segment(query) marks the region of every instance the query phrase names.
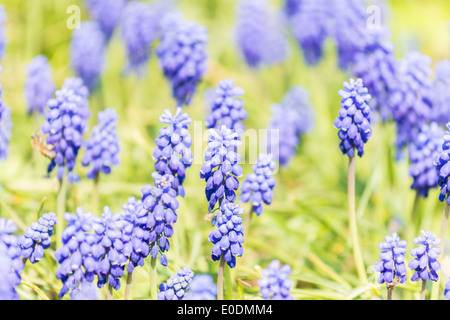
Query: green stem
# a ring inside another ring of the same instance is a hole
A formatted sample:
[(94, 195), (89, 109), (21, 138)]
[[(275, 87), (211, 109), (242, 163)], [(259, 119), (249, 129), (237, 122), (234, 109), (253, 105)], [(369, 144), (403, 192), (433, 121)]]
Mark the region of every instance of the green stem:
[(422, 280), (421, 296), (421, 300), (425, 300), (426, 294), (425, 296), (426, 292), (426, 286), (427, 282), (426, 280)]
[(420, 228), (421, 222), (421, 215), (418, 215), (418, 211), (420, 200), (420, 196), (418, 192), (416, 190), (416, 192), (412, 209), (411, 214), (411, 220), (414, 224), (416, 227), (415, 234), (417, 234)]
[(230, 268), (225, 265), (224, 266), (224, 299), (227, 300), (233, 300), (233, 291), (232, 286), (233, 288), (232, 272), (231, 268)]
[(125, 287), (124, 300), (130, 300), (131, 293), (132, 277), (132, 272), (128, 273), (127, 274), (126, 285)]
[(224, 300), (224, 292), (223, 288), (224, 276), (224, 269), (225, 265), (224, 254), (222, 254), (220, 260), (218, 273), (217, 282), (218, 293), (217, 296), (217, 300)]
[(392, 296), (393, 290), (392, 288), (387, 288), (387, 300), (392, 300)]
[(151, 299), (153, 300), (157, 300), (157, 283), (156, 264), (156, 258), (152, 257), (151, 256), (150, 263), (150, 279), (151, 295)]
[(62, 233), (64, 229), (64, 216), (66, 209), (67, 184), (67, 179), (63, 178), (60, 182), (60, 187), (57, 196), (57, 216), (58, 222), (55, 227), (58, 248), (62, 247)]
[[(441, 240), (441, 244), (439, 246), (442, 252), (441, 261), (443, 261), (445, 255), (444, 248), (444, 242), (446, 231), (448, 227), (449, 218), (450, 210), (450, 206), (447, 202), (447, 200), (445, 200), (445, 204), (444, 209), (442, 216), (441, 223), (440, 232), (439, 236)], [(437, 300), (439, 295), (440, 285), (441, 281), (440, 276), (439, 278), (435, 284), (432, 288), (431, 296), (431, 300)]]
[(247, 235), (248, 233), (251, 221), (254, 209), (254, 206), (252, 205), (250, 210), (249, 210), (247, 214), (247, 218), (245, 222), (244, 234)]
[(359, 245), (357, 226), (356, 218), (355, 201), (355, 156), (349, 158), (348, 175), (348, 198), (349, 220), (349, 225), (352, 241), (354, 260), (360, 281), (363, 283), (367, 283), (367, 278), (361, 253)]
[(113, 300), (113, 288), (108, 282), (107, 291), (107, 300)]

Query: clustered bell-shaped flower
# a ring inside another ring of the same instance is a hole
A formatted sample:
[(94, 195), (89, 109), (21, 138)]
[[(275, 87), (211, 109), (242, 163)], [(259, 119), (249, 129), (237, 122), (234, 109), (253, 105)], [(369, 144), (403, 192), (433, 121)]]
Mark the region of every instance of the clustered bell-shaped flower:
[(205, 154), (205, 161), (202, 166), (200, 172), (200, 177), (206, 181), (206, 187), (205, 189), (206, 197), (209, 203), (208, 208), (210, 213), (214, 208), (219, 199), (225, 199), (229, 202), (234, 202), (236, 198), (235, 192), (239, 187), (238, 177), (242, 176), (243, 172), (242, 168), (239, 163), (241, 157), (237, 152), (237, 148), (241, 143), (239, 138), (239, 134), (222, 125), (220, 130), (210, 129), (210, 135), (208, 139), (208, 145)]
[(93, 90), (97, 85), (104, 66), (106, 41), (105, 36), (97, 23), (92, 21), (81, 22), (80, 28), (73, 31), (70, 47), (70, 52), (71, 64), (77, 76), (81, 78), (89, 90)]
[(189, 290), (190, 284), (194, 275), (193, 271), (186, 267), (185, 268), (178, 270), (177, 274), (173, 275), (168, 279), (166, 283), (161, 283), (159, 287), (160, 292), (157, 295), (158, 300), (182, 300), (185, 298), (186, 294)]
[(67, 172), (68, 182), (73, 183), (79, 181), (79, 176), (73, 171), (76, 163), (76, 158), (81, 147), (83, 139), (82, 137), (86, 129), (87, 125), (86, 121), (90, 114), (88, 107), (88, 91), (79, 78), (71, 78), (66, 80), (62, 88), (56, 92), (56, 97), (52, 99), (48, 102), (48, 108), (45, 113), (45, 121), (41, 128), (41, 132), (48, 135), (46, 140), (47, 144), (53, 147), (56, 157), (51, 160), (47, 170), (49, 175), (57, 166), (57, 178), (61, 181)]
[(109, 41), (116, 27), (119, 23), (121, 16), (127, 0), (87, 0), (87, 6), (91, 19), (98, 23), (105, 37), (106, 41)]
[(253, 209), (257, 216), (261, 215), (263, 211), (263, 203), (269, 205), (273, 199), (273, 189), (275, 186), (276, 182), (273, 176), (276, 165), (275, 161), (272, 160), (272, 156), (267, 154), (260, 154), (256, 162), (252, 167), (253, 173), (248, 174), (242, 184), (241, 189), (240, 201), (245, 203), (250, 201), (252, 203)]
[(148, 225), (151, 228), (149, 238), (151, 258), (156, 258), (160, 252), (160, 263), (165, 266), (167, 266), (167, 259), (164, 252), (168, 251), (170, 247), (169, 238), (171, 238), (174, 232), (172, 224), (176, 223), (177, 219), (176, 211), (179, 206), (178, 200), (176, 199), (177, 193), (172, 187), (174, 178), (172, 175), (161, 175), (155, 171), (152, 175), (154, 179), (155, 186), (149, 185), (145, 186), (141, 189), (142, 195), (143, 208), (150, 213)]
[(189, 286), (189, 290), (185, 296), (185, 300), (216, 300), (217, 294), (217, 285), (213, 281), (212, 275), (205, 274), (195, 275)]
[(427, 198), (429, 190), (438, 187), (439, 171), (434, 164), (434, 160), (439, 156), (443, 141), (444, 131), (437, 123), (432, 122), (422, 126), (415, 140), (408, 145), (408, 150), (410, 162), (409, 175), (413, 178), (412, 189), (417, 190), (418, 194)]
[(407, 279), (406, 273), (405, 256), (407, 242), (398, 237), (397, 233), (393, 233), (392, 236), (385, 236), (385, 242), (379, 243), (380, 255), (379, 253), (380, 260), (374, 266), (375, 271), (380, 273), (378, 279), (378, 283), (382, 284), (383, 283), (391, 284), (397, 281), (400, 283), (404, 283)]
[(28, 113), (32, 113), (35, 112), (39, 114), (43, 114), (48, 101), (52, 98), (56, 88), (53, 79), (51, 67), (46, 56), (42, 55), (38, 55), (27, 65), (26, 70), (27, 77), (25, 83), (25, 90), (24, 94), (28, 105)]
[(82, 159), (82, 166), (92, 166), (87, 174), (87, 178), (94, 179), (98, 176), (100, 172), (108, 175), (111, 171), (111, 166), (117, 166), (119, 163), (119, 154), (120, 148), (117, 133), (117, 125), (118, 117), (116, 111), (113, 109), (107, 109), (98, 113), (98, 124), (93, 129), (91, 135), (84, 143), (85, 152)]
[(244, 227), (242, 224), (243, 220), (241, 216), (244, 214), (244, 209), (237, 204), (229, 202), (223, 202), (214, 221), (216, 229), (209, 233), (209, 241), (214, 245), (211, 256), (214, 261), (219, 261), (223, 254), (224, 261), (233, 269), (236, 265), (236, 257), (241, 257), (243, 254), (243, 249), (242, 244), (244, 241)]
[(206, 45), (208, 38), (207, 29), (203, 26), (191, 21), (186, 20), (178, 14), (167, 14), (162, 22), (160, 42), (156, 50), (156, 53), (160, 61), (160, 66), (163, 71), (165, 76), (170, 83), (172, 90), (172, 94), (176, 101), (179, 107), (190, 104), (197, 87), (207, 70), (207, 66), (206, 61), (208, 57), (206, 50)]
[(435, 114), (433, 120), (441, 124), (445, 124), (450, 121), (450, 90), (447, 89), (450, 87), (450, 60), (440, 60), (435, 63), (435, 77), (432, 84), (433, 106), (434, 112)]
[(440, 189), (439, 199), (442, 203), (445, 199), (450, 206), (450, 200), (448, 197), (450, 190), (450, 185), (449, 181), (450, 173), (450, 121), (446, 126), (447, 129), (444, 134), (442, 146), (441, 146), (439, 155), (434, 159), (434, 163), (436, 167), (439, 172), (438, 185)]
[(258, 284), (260, 288), (260, 293), (261, 297), (265, 300), (293, 300), (294, 298), (290, 292), (292, 286), (292, 282), (289, 278), (291, 273), (291, 269), (290, 265), (286, 264), (280, 267), (280, 262), (277, 260), (273, 260), (269, 265), (269, 269), (263, 269), (261, 272), (262, 278), (258, 279)]
[(127, 57), (127, 65), (125, 70), (137, 73), (138, 75), (142, 75), (144, 67), (150, 58), (151, 48), (158, 35), (159, 29), (159, 23), (157, 13), (148, 2), (131, 1), (126, 4), (123, 14), (121, 25), (121, 36), (125, 44)]
[(169, 109), (165, 109), (159, 121), (169, 126), (160, 129), (159, 134), (155, 141), (157, 146), (153, 153), (153, 159), (156, 160), (154, 167), (157, 172), (162, 175), (168, 174), (174, 177), (172, 186), (179, 196), (184, 197), (185, 193), (183, 185), (186, 175), (186, 169), (192, 165), (193, 159), (193, 155), (191, 149), (192, 143), (192, 139), (188, 130), (188, 126), (192, 121), (188, 114), (183, 112), (181, 108), (177, 108), (176, 112), (173, 116)]
[(11, 300), (18, 300), (19, 298), (15, 288), (21, 283), (21, 274), (24, 267), (24, 263), (20, 255), (21, 251), (20, 249), (18, 237), (12, 234), (18, 230), (12, 219), (0, 218), (0, 265), (3, 267), (0, 267), (0, 277), (2, 281), (0, 281), (0, 301), (4, 295), (4, 297)]
[(42, 217), (39, 218), (37, 222), (32, 223), (31, 226), (26, 229), (25, 234), (19, 237), (19, 243), (21, 250), (21, 257), (25, 259), (29, 259), (31, 263), (35, 263), (39, 261), (43, 258), (44, 254), (44, 250), (49, 248), (51, 244), (51, 237), (53, 233), (54, 226), (57, 222), (57, 218), (55, 213), (51, 212), (49, 213), (44, 213)]
[(234, 81), (231, 79), (220, 80), (218, 87), (215, 88), (214, 93), (215, 94), (211, 104), (211, 111), (206, 118), (206, 127), (210, 129), (212, 128), (219, 129), (223, 124), (228, 128), (240, 133), (245, 131), (245, 125), (241, 122), (247, 118), (247, 112), (244, 108), (244, 104), (242, 100), (234, 97), (238, 97), (244, 95), (244, 90), (239, 87), (234, 87)]
[(409, 262), (408, 267), (415, 272), (411, 277), (411, 281), (416, 281), (420, 280), (426, 281), (430, 280), (433, 281), (437, 281), (439, 277), (437, 273), (441, 268), (441, 266), (437, 259), (438, 255), (442, 252), (438, 245), (441, 243), (441, 239), (437, 238), (432, 232), (421, 231), (422, 237), (416, 237), (413, 242), (419, 246), (415, 248), (410, 251), (411, 255), (415, 257), (414, 259)]
[(362, 157), (364, 153), (364, 145), (372, 135), (372, 131), (370, 123), (371, 119), (371, 110), (368, 104), (371, 98), (366, 87), (364, 87), (362, 79), (350, 79), (350, 82), (344, 82), (344, 89), (339, 90), (339, 94), (342, 98), (341, 103), (341, 108), (339, 111), (339, 116), (335, 119), (334, 124), (335, 128), (339, 130), (338, 136), (342, 140), (339, 146), (343, 154), (351, 158), (355, 156), (355, 148), (359, 156)]
[(98, 291), (94, 284), (93, 284), (89, 282), (85, 281), (81, 283), (80, 287), (77, 288), (72, 290), (70, 296), (71, 300), (98, 300)]

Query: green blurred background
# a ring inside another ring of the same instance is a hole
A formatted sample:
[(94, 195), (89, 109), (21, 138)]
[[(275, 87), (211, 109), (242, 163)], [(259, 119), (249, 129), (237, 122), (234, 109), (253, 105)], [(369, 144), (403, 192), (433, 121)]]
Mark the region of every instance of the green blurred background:
[[(245, 122), (246, 128), (263, 129), (269, 124), (271, 104), (278, 102), (293, 84), (308, 88), (316, 114), (315, 130), (302, 137), (296, 156), (289, 167), (278, 172), (274, 201), (260, 217), (253, 219), (249, 234), (245, 235), (244, 254), (233, 271), (237, 280), (234, 298), (259, 299), (257, 283), (259, 268), (266, 268), (273, 259), (290, 264), (293, 270), (291, 278), (295, 283), (294, 296), (299, 299), (385, 299), (385, 290), (374, 281), (375, 274), (370, 267), (378, 260), (378, 243), (383, 241), (385, 236), (395, 231), (413, 247), (412, 241), (420, 228), (438, 233), (443, 206), (437, 199), (437, 189), (419, 204), (420, 221), (411, 221), (411, 211), (415, 194), (411, 189), (407, 162), (394, 162), (393, 157), (394, 126), (375, 124), (372, 137), (367, 145), (365, 157), (356, 160), (356, 200), (360, 241), (369, 281), (366, 285), (359, 285), (354, 265), (347, 223), (347, 158), (342, 155), (333, 121), (339, 109), (340, 98), (337, 93), (349, 76), (337, 68), (333, 43), (328, 43), (324, 61), (316, 67), (305, 66), (299, 47), (290, 38), (290, 57), (281, 64), (257, 71), (248, 68), (236, 49), (232, 36), (236, 0), (179, 0), (177, 7), (190, 20), (194, 20), (208, 27), (209, 71), (199, 86), (191, 106), (185, 109), (194, 121), (204, 119), (207, 111), (203, 93), (224, 78), (234, 78), (235, 84), (246, 90), (243, 98), (249, 117)], [(39, 129), (44, 118), (27, 116), (27, 109), (23, 94), (26, 66), (35, 55), (44, 54), (49, 58), (57, 88), (61, 87), (64, 79), (73, 75), (69, 62), (69, 48), (71, 32), (66, 26), (68, 6), (75, 4), (82, 8), (82, 20), (89, 20), (83, 1), (65, 0), (3, 0), (7, 12), (6, 33), (8, 41), (0, 82), (3, 87), (3, 101), (12, 108), (13, 128), (8, 160), (0, 163), (1, 202), (0, 215), (14, 219), (20, 233), (37, 218), (37, 211), (45, 197), (43, 212), (56, 211), (57, 180), (44, 178), (48, 160), (32, 150), (29, 137)], [(116, 109), (120, 117), (118, 126), (121, 143), (120, 165), (100, 181), (101, 204), (117, 212), (130, 196), (139, 197), (141, 186), (152, 182), (154, 140), (162, 126), (157, 119), (165, 108), (175, 109), (168, 84), (159, 68), (157, 58), (152, 56), (145, 76), (141, 80), (133, 76), (123, 77), (121, 72), (125, 64), (124, 47), (117, 32), (108, 49), (106, 66), (101, 80), (102, 92), (92, 94), (90, 128), (95, 124), (97, 111), (107, 107)], [(211, 245), (207, 236), (213, 227), (203, 220), (207, 207), (203, 180), (199, 179), (200, 164), (195, 164), (187, 171), (186, 196), (181, 202), (176, 225), (177, 242), (168, 254), (169, 268), (158, 267), (158, 282), (164, 281), (179, 268), (187, 266), (197, 274), (208, 273), (215, 277), (219, 264), (210, 260)], [(450, 58), (450, 1), (390, 0), (391, 10), (388, 21), (398, 57), (413, 49), (419, 50), (436, 61)], [(54, 276), (56, 266), (51, 249), (38, 265), (27, 264), (23, 276), (24, 280), (37, 286), (51, 299), (62, 285)], [(86, 170), (78, 163), (76, 170), (83, 177), (83, 181), (70, 187), (67, 210), (74, 212), (77, 205), (92, 211), (92, 182), (85, 179)], [(143, 299), (149, 298), (148, 271), (147, 267), (136, 269), (132, 291), (132, 298)], [(421, 284), (408, 282), (394, 291), (394, 298), (417, 298)], [(25, 285), (18, 288), (21, 299), (41, 299), (34, 291)], [(450, 263), (444, 259), (442, 277), (448, 278)], [(249, 173), (251, 164), (243, 164), (244, 173)], [(122, 298), (122, 288), (114, 297)], [(280, 7), (282, 1), (272, 1)]]

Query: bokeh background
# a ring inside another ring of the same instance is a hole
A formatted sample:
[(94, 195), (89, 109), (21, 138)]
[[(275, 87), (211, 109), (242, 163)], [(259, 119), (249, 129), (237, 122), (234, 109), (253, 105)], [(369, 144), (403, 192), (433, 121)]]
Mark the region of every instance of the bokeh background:
[[(288, 59), (276, 65), (255, 70), (248, 67), (236, 48), (233, 30), (236, 0), (178, 0), (176, 8), (188, 18), (208, 27), (208, 72), (199, 86), (192, 103), (186, 110), (194, 121), (204, 119), (208, 109), (203, 94), (222, 79), (231, 78), (246, 91), (242, 98), (249, 115), (245, 123), (247, 128), (266, 129), (271, 115), (270, 106), (280, 101), (291, 86), (298, 85), (308, 89), (316, 115), (314, 129), (302, 137), (295, 157), (287, 168), (281, 169), (276, 176), (275, 199), (260, 217), (253, 219), (249, 235), (245, 235), (244, 258), (239, 258), (234, 273), (237, 280), (235, 298), (259, 299), (257, 283), (259, 267), (266, 268), (274, 258), (291, 265), (295, 287), (292, 292), (296, 299), (385, 299), (385, 289), (377, 284), (370, 266), (378, 260), (378, 243), (383, 241), (385, 236), (395, 231), (411, 245), (418, 228), (438, 232), (443, 205), (437, 200), (438, 191), (434, 190), (419, 205), (420, 221), (411, 221), (411, 211), (415, 194), (411, 189), (407, 161), (396, 162), (393, 155), (394, 125), (376, 123), (364, 157), (356, 160), (356, 204), (361, 247), (369, 278), (369, 284), (359, 285), (354, 266), (347, 222), (347, 161), (338, 148), (339, 141), (332, 123), (339, 109), (340, 98), (337, 93), (349, 76), (337, 67), (335, 49), (332, 43), (327, 43), (324, 60), (316, 67), (307, 66), (296, 42), (290, 37), (290, 53)], [(37, 212), (44, 198), (43, 212), (56, 211), (57, 180), (44, 178), (48, 161), (31, 148), (30, 136), (39, 130), (44, 118), (27, 116), (27, 107), (23, 95), (26, 66), (35, 55), (44, 54), (49, 58), (57, 88), (61, 87), (64, 79), (74, 75), (69, 62), (69, 47), (72, 31), (66, 27), (67, 7), (76, 4), (82, 8), (82, 20), (89, 20), (83, 1), (67, 0), (2, 0), (7, 13), (6, 32), (8, 42), (0, 76), (4, 102), (11, 107), (13, 126), (8, 160), (0, 162), (0, 216), (13, 219), (21, 232), (37, 218)], [(90, 105), (93, 112), (106, 108), (115, 108), (119, 115), (118, 129), (121, 144), (120, 165), (100, 181), (101, 204), (117, 212), (130, 196), (139, 197), (141, 186), (152, 182), (154, 140), (162, 126), (157, 120), (165, 108), (175, 108), (169, 85), (159, 67), (157, 57), (151, 57), (144, 77), (123, 76), (122, 70), (126, 62), (123, 43), (116, 33), (107, 51), (107, 62), (101, 78), (102, 92), (90, 96)], [(391, 0), (388, 22), (399, 59), (412, 50), (418, 50), (432, 58), (433, 62), (450, 58), (450, 1)], [(177, 269), (187, 266), (197, 274), (206, 273), (216, 276), (218, 264), (210, 259), (212, 245), (206, 236), (214, 228), (203, 219), (208, 210), (203, 181), (199, 177), (200, 163), (189, 168), (185, 184), (186, 196), (181, 201), (176, 225), (178, 258), (174, 260), (174, 251), (168, 252), (169, 268), (158, 267), (158, 282), (164, 281)], [(25, 267), (23, 279), (36, 285), (49, 297), (54, 298), (62, 285), (55, 277), (56, 264), (50, 249), (41, 263)], [(69, 188), (67, 210), (74, 212), (78, 206), (91, 211), (92, 181), (85, 179), (86, 169), (78, 164), (76, 170), (83, 180)], [(147, 267), (136, 269), (132, 293), (133, 299), (149, 298), (148, 271)], [(394, 298), (415, 298), (420, 292), (420, 284), (408, 282), (394, 291)], [(34, 291), (25, 286), (19, 286), (18, 291), (22, 299), (41, 299)], [(449, 261), (443, 261), (443, 276), (449, 277)], [(243, 164), (244, 173), (250, 172), (252, 164)], [(96, 117), (91, 115), (89, 127), (95, 126)], [(282, 1), (271, 1), (275, 6), (282, 7)], [(114, 297), (122, 297), (121, 289)], [(243, 204), (247, 211), (250, 204)]]

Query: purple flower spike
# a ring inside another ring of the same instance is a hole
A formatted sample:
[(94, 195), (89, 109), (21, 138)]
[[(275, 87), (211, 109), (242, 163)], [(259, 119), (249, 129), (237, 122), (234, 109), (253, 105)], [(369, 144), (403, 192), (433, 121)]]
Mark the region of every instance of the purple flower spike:
[(450, 90), (447, 89), (450, 87), (450, 60), (442, 60), (436, 62), (435, 67), (436, 72), (436, 76), (433, 82), (432, 88), (433, 92), (433, 108), (435, 113), (434, 120), (441, 124), (445, 124), (450, 121)]
[(450, 122), (446, 124), (447, 129), (443, 136), (443, 141), (442, 146), (439, 150), (439, 155), (434, 159), (434, 163), (437, 168), (439, 172), (438, 184), (440, 188), (440, 192), (439, 199), (442, 203), (445, 199), (450, 206), (450, 200), (448, 197), (449, 192), (450, 192), (448, 184), (449, 179), (450, 175)]
[(432, 232), (421, 231), (422, 237), (417, 237), (414, 239), (414, 243), (419, 246), (415, 248), (410, 251), (411, 255), (415, 257), (414, 259), (409, 262), (408, 267), (415, 272), (411, 278), (412, 281), (416, 281), (421, 280), (426, 281), (430, 280), (433, 281), (437, 281), (439, 277), (437, 273), (441, 268), (441, 266), (437, 259), (438, 255), (441, 253), (441, 249), (438, 247), (441, 243), (441, 239), (437, 238)]
[(124, 8), (126, 4), (127, 0), (87, 0), (87, 6), (92, 20), (96, 21), (99, 25), (101, 29), (104, 34), (107, 41), (109, 41), (115, 29), (119, 22)]
[(158, 300), (185, 300), (186, 294), (189, 290), (190, 284), (195, 273), (186, 267), (185, 268), (178, 270), (177, 274), (171, 276), (166, 283), (161, 283), (159, 287), (160, 291), (157, 295)]
[(407, 243), (406, 241), (400, 239), (396, 233), (392, 233), (394, 235), (385, 237), (385, 242), (380, 243), (378, 247), (381, 251), (379, 255), (380, 259), (374, 266), (375, 271), (380, 273), (378, 280), (380, 284), (384, 283), (391, 284), (395, 282), (404, 283), (407, 279), (406, 275), (405, 254), (407, 251), (406, 247)]
[(344, 89), (339, 90), (339, 94), (341, 97), (341, 108), (339, 112), (339, 116), (334, 120), (334, 127), (339, 130), (338, 136), (342, 140), (339, 146), (343, 154), (352, 157), (355, 155), (355, 149), (361, 158), (364, 154), (364, 145), (372, 135), (372, 131), (370, 123), (371, 119), (371, 110), (368, 104), (371, 98), (366, 87), (364, 87), (362, 79), (350, 79), (350, 82), (344, 82)]
[(277, 260), (273, 260), (269, 265), (269, 269), (263, 269), (261, 273), (262, 278), (257, 281), (260, 287), (260, 293), (261, 297), (265, 300), (294, 300), (294, 298), (290, 292), (292, 285), (292, 281), (288, 278), (291, 273), (291, 267), (287, 264), (280, 267), (280, 262)]
[(212, 275), (204, 274), (196, 275), (192, 280), (189, 286), (189, 290), (185, 296), (185, 300), (216, 300), (217, 292), (217, 285), (213, 281)]

